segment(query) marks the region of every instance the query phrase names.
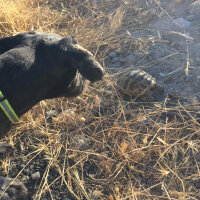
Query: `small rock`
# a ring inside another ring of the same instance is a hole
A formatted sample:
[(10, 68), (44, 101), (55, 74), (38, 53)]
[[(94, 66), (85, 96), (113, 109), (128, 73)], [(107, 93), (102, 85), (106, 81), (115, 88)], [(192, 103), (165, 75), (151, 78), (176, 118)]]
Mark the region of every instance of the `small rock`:
[(124, 62), (126, 60), (124, 58), (120, 58), (120, 62)]
[(136, 59), (134, 55), (130, 55), (126, 57), (125, 58), (125, 62), (130, 65), (131, 64), (136, 63)]
[(118, 56), (118, 53), (116, 52), (111, 52), (109, 55), (109, 57), (113, 58)]
[(175, 20), (177, 24), (183, 28), (189, 28), (191, 26), (191, 22), (188, 21), (183, 18), (178, 18)]
[(33, 180), (37, 180), (40, 179), (40, 172), (35, 172), (35, 173), (31, 175), (31, 177)]
[(159, 74), (161, 77), (165, 77), (167, 75), (165, 73), (161, 73)]
[(198, 104), (198, 98), (195, 96), (190, 96), (188, 100), (189, 100), (190, 104)]
[(119, 62), (117, 62), (111, 65), (115, 68), (117, 68), (121, 67), (121, 63)]
[(22, 164), (21, 163), (21, 167), (20, 165), (21, 169), (22, 169), (26, 167), (26, 165)]
[(183, 102), (183, 106), (190, 106), (190, 103), (188, 102)]
[(80, 120), (84, 122), (86, 121), (85, 117), (81, 117)]
[(153, 4), (154, 2), (154, 0), (147, 0), (147, 1), (149, 4)]
[(25, 183), (29, 181), (29, 176), (23, 176), (21, 179), (21, 181)]
[(180, 30), (180, 27), (178, 26), (177, 25), (174, 20), (173, 20), (167, 16), (165, 17), (163, 17), (159, 20), (155, 22), (156, 23), (151, 26), (151, 27), (156, 30), (160, 30), (158, 31), (162, 30), (163, 32), (163, 30), (167, 31), (165, 30), (170, 31), (176, 31)]
[(60, 113), (61, 114), (65, 114), (71, 116), (71, 117), (74, 116), (74, 110), (72, 109), (67, 109)]
[(24, 168), (23, 173), (23, 174), (28, 175), (30, 172), (29, 168)]
[(34, 165), (30, 165), (30, 168), (31, 170), (34, 169)]
[(110, 61), (110, 57), (108, 56), (107, 55), (104, 59), (105, 64), (106, 63), (109, 63)]
[(88, 144), (87, 139), (84, 135), (76, 135), (73, 139), (73, 141), (71, 143), (72, 148), (80, 150), (84, 150), (87, 149)]
[(135, 56), (131, 54), (124, 59), (127, 60), (134, 61), (135, 60)]
[(118, 57), (112, 57), (114, 58), (110, 61), (113, 63), (119, 62), (120, 60), (120, 58)]
[(73, 119), (75, 116), (75, 111), (72, 109), (67, 109), (65, 110), (60, 113), (59, 114), (60, 118), (62, 115), (62, 117), (71, 118)]
[(50, 110), (46, 112), (47, 117), (52, 117), (58, 115), (59, 111), (58, 113), (58, 110)]

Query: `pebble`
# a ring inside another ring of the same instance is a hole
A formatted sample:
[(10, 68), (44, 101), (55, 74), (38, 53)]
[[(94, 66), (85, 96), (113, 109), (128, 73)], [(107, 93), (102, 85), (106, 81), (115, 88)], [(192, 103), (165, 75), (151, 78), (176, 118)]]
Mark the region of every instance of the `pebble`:
[(31, 171), (34, 167), (34, 165), (30, 165), (30, 166)]
[(30, 171), (29, 168), (25, 168), (23, 171), (24, 176), (25, 175), (28, 175)]
[(135, 63), (136, 59), (134, 55), (130, 55), (126, 57), (125, 58), (125, 62), (129, 63), (127, 64), (131, 64)]
[(178, 18), (175, 20), (178, 25), (179, 23), (179, 27), (180, 26), (183, 28), (189, 28), (191, 26), (191, 22), (190, 22), (183, 18)]
[(112, 65), (114, 68), (118, 68), (121, 67), (121, 62), (115, 62), (117, 63), (113, 63)]
[(153, 4), (155, 2), (152, 0), (148, 0), (146, 1), (150, 4)]
[(37, 180), (40, 179), (40, 172), (36, 172), (32, 174), (31, 177), (33, 180)]
[(21, 167), (20, 165), (21, 169), (22, 169), (26, 167), (26, 165), (22, 164), (21, 163)]
[(167, 76), (166, 75), (165, 73), (160, 73), (159, 75), (163, 77)]
[(47, 117), (52, 117), (58, 115), (59, 111), (58, 113), (58, 110), (50, 110), (46, 112)]
[(108, 56), (107, 55), (104, 59), (105, 64), (106, 63), (110, 62), (110, 59), (112, 59)]
[(67, 109), (63, 111), (58, 115), (67, 115), (69, 117), (73, 118), (75, 115), (75, 113), (73, 109)]
[(87, 149), (88, 145), (88, 141), (86, 137), (83, 135), (76, 135), (73, 139), (73, 141), (71, 143), (72, 148), (79, 150), (83, 150)]
[(116, 52), (111, 52), (109, 55), (109, 57), (113, 58), (118, 56), (118, 53)]
[(118, 57), (112, 57), (114, 58), (110, 61), (113, 63), (119, 62), (120, 60), (120, 58)]
[(23, 176), (21, 179), (22, 182), (25, 183), (29, 181), (29, 176)]

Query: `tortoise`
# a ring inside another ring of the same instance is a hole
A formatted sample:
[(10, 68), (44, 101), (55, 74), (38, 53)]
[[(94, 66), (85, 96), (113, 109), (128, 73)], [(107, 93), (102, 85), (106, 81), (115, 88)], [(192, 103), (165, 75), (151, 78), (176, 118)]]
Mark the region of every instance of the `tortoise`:
[(142, 70), (132, 70), (125, 73), (118, 75), (116, 84), (119, 91), (124, 95), (133, 97), (135, 100), (150, 101), (155, 101), (159, 100), (164, 92), (164, 90), (162, 86), (156, 82), (156, 79), (154, 78), (148, 73)]

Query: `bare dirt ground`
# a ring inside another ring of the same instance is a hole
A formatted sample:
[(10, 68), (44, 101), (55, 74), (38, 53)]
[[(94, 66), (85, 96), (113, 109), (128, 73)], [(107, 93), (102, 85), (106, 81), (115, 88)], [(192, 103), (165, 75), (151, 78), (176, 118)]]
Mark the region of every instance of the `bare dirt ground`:
[[(29, 30), (55, 32), (64, 35), (72, 34), (85, 47), (92, 51), (97, 58), (105, 67), (108, 72), (103, 82), (93, 85), (89, 84), (88, 89), (83, 95), (75, 99), (61, 99), (42, 101), (24, 116), (19, 124), (14, 127), (5, 141), (12, 143), (16, 150), (14, 157), (5, 159), (1, 163), (0, 174), (18, 179), (24, 182), (29, 192), (29, 199), (39, 200), (40, 199), (55, 200), (59, 199), (118, 200), (200, 200), (200, 135), (199, 131), (200, 125), (199, 89), (200, 79), (200, 40), (199, 36), (200, 26), (200, 1), (174, 0), (144, 0), (60, 1), (36, 1), (11, 0), (0, 2), (0, 7), (3, 11), (0, 15), (0, 36), (10, 35)], [(159, 102), (151, 104), (143, 104), (125, 99), (116, 91), (112, 76), (127, 70), (140, 68), (150, 73), (165, 89), (165, 95)], [(176, 97), (174, 101), (169, 101), (168, 94), (172, 94)]]
[[(144, 28), (134, 31), (129, 31), (131, 37), (137, 40), (144, 40), (148, 43), (145, 49), (129, 52), (129, 55), (122, 55), (122, 61), (125, 68), (141, 68), (153, 75), (165, 88), (167, 92), (186, 98), (190, 101), (196, 101), (200, 98), (199, 93), (200, 73), (199, 62), (200, 64), (199, 27), (199, 1), (160, 1), (155, 5), (156, 1), (147, 1), (149, 6), (156, 5), (150, 9), (157, 17), (149, 21), (149, 23)], [(120, 59), (113, 63), (112, 59), (110, 60), (114, 67), (122, 67), (121, 62), (119, 65)]]

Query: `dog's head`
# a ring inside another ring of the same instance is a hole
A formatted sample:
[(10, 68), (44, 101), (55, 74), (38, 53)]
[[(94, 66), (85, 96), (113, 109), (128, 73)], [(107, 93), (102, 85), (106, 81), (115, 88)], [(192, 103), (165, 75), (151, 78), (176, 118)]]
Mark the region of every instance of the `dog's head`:
[(47, 98), (66, 97), (78, 96), (85, 88), (87, 80), (94, 82), (102, 79), (105, 70), (89, 51), (80, 46), (76, 40), (71, 36), (65, 37), (55, 34), (32, 32), (28, 32), (26, 33), (21, 33), (17, 35), (1, 39), (0, 43), (3, 47), (0, 53), (0, 77), (1, 89), (15, 108), (21, 111), (18, 113), (24, 113), (36, 103)]
[(38, 53), (36, 53), (36, 61), (38, 55), (39, 59), (38, 63), (42, 63), (42, 60), (46, 62), (45, 64), (49, 66), (52, 79), (52, 84), (54, 81), (54, 92), (49, 93), (49, 98), (51, 98), (63, 96), (70, 97), (79, 95), (84, 89), (86, 85), (87, 80), (94, 82), (102, 80), (104, 74), (104, 70), (100, 63), (95, 59), (91, 52), (80, 46), (76, 40), (71, 36), (66, 37), (62, 37), (55, 41), (55, 38), (52, 43), (49, 39), (45, 39), (42, 43), (38, 45), (36, 49)]
[[(30, 109), (41, 100), (49, 98), (64, 97), (71, 97), (79, 95), (85, 88), (87, 80), (94, 82), (102, 79), (104, 74), (104, 70), (98, 61), (94, 57), (91, 52), (88, 51), (79, 45), (72, 36), (65, 37), (55, 34), (28, 32), (26, 33), (21, 33), (17, 35), (5, 38), (0, 38), (0, 89), (9, 101), (12, 106), (19, 117)], [(9, 121), (2, 111), (0, 111), (0, 136), (4, 135), (8, 130), (10, 125)]]
[(74, 36), (69, 36), (65, 38), (64, 38), (59, 41), (59, 45), (61, 45), (61, 46), (68, 56), (69, 55), (74, 59), (77, 66), (75, 66), (76, 68), (80, 73), (83, 77), (92, 82), (95, 82), (101, 80), (104, 74), (104, 70), (102, 66), (100, 64), (94, 57), (92, 53), (81, 46), (78, 43), (73, 37)]

